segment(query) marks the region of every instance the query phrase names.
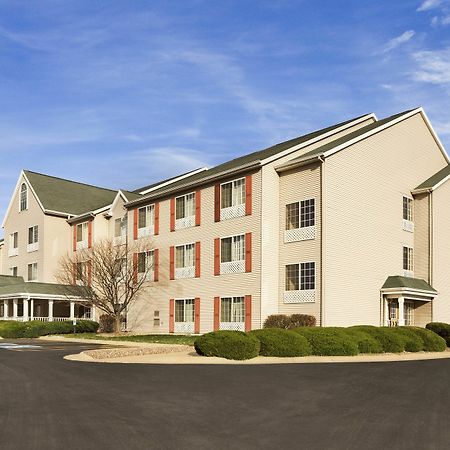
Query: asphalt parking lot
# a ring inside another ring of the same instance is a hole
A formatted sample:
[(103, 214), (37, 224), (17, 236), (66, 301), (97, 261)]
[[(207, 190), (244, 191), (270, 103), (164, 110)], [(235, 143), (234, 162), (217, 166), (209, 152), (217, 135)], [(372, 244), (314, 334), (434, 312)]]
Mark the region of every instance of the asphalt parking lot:
[(86, 363), (63, 360), (62, 356), (98, 346), (31, 340), (23, 341), (1, 340), (0, 345), (0, 446), (1, 450), (80, 449), (277, 449), (285, 448), (306, 449), (450, 449), (450, 359), (388, 363), (298, 364), (253, 366), (215, 365), (137, 365)]

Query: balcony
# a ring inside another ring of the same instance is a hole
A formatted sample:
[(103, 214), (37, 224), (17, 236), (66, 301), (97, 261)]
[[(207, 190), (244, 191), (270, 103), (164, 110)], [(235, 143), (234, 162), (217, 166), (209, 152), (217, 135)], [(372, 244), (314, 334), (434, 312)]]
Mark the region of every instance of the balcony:
[(141, 228), (138, 229), (138, 238), (148, 237), (149, 236), (154, 235), (154, 227), (152, 224), (152, 226)]
[(304, 227), (287, 230), (285, 230), (284, 237), (284, 243), (295, 242), (300, 241), (311, 240), (315, 239), (316, 232), (315, 226), (310, 226), (308, 227)]
[(27, 245), (27, 252), (29, 253), (34, 252), (39, 250), (39, 242), (35, 242)]
[(18, 247), (14, 248), (9, 248), (8, 251), (8, 255), (9, 257), (16, 256), (19, 254), (18, 249)]
[(245, 272), (245, 260), (236, 260), (238, 261), (222, 262), (221, 261), (220, 268), (220, 273), (222, 274), (241, 273)]
[(78, 241), (76, 245), (76, 249), (78, 250), (82, 250), (88, 248), (88, 241), (86, 240), (82, 240), (84, 241)]
[(410, 232), (414, 232), (414, 224), (412, 221), (403, 219), (402, 226), (403, 230)]
[(175, 279), (195, 278), (195, 266), (189, 266), (187, 267), (175, 268)]
[(315, 289), (309, 290), (295, 290), (285, 291), (283, 301), (285, 303), (291, 304), (296, 303), (315, 303)]
[(245, 216), (245, 209), (246, 207), (244, 202), (243, 204), (235, 205), (230, 207), (224, 208), (221, 209), (220, 214), (220, 221), (239, 217)]
[(185, 218), (176, 219), (175, 224), (175, 229), (177, 230), (185, 228), (187, 228), (195, 226), (195, 215), (191, 215), (193, 216), (183, 217)]
[(126, 236), (117, 236), (113, 238), (113, 244), (116, 245), (122, 245), (126, 243)]

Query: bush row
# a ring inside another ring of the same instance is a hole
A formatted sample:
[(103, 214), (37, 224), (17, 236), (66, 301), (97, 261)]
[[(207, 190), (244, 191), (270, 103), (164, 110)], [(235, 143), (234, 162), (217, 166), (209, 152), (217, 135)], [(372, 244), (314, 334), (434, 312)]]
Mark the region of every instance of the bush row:
[(325, 328), (301, 327), (291, 330), (275, 328), (270, 328), (252, 331), (248, 333), (233, 331), (219, 331), (206, 334), (197, 338), (194, 345), (198, 354), (206, 356), (214, 356), (240, 360), (250, 359), (260, 355), (266, 356), (285, 357), (314, 355), (331, 356), (350, 356), (365, 353), (436, 351), (444, 351), (446, 347), (445, 340), (430, 330), (416, 327), (400, 327), (396, 328), (365, 326), (355, 326), (349, 328), (329, 327)]
[[(74, 327), (72, 321), (56, 322), (28, 321), (29, 322), (7, 321), (0, 321), (0, 337), (7, 338), (33, 338), (46, 335), (55, 334), (69, 334), (74, 332)], [(96, 333), (99, 325), (97, 322), (88, 320), (78, 320), (75, 329), (76, 333)]]
[(294, 329), (300, 327), (312, 327), (316, 325), (316, 319), (314, 316), (303, 314), (293, 314), (289, 316), (282, 314), (268, 316), (263, 325), (263, 328), (271, 328), (290, 329)]
[(444, 339), (445, 339), (447, 347), (450, 347), (450, 324), (439, 322), (431, 322), (426, 325), (426, 328), (432, 331), (440, 336)]

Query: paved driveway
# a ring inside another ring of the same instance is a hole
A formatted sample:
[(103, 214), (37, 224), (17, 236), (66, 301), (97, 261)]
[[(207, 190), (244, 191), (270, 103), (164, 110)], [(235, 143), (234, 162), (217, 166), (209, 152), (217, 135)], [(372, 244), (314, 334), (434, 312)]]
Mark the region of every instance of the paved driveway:
[(1, 450), (144, 449), (348, 449), (426, 449), (450, 449), (450, 360), (390, 363), (326, 364), (244, 366), (134, 365), (84, 363), (63, 360), (61, 356), (97, 346), (27, 340), (19, 343), (40, 347), (9, 347), (4, 344), (19, 342), (2, 340), (0, 344), (0, 446)]

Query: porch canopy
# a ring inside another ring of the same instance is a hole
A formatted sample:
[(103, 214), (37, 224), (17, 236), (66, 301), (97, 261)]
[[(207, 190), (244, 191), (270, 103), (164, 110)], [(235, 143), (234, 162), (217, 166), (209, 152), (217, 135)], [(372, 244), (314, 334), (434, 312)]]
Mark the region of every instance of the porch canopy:
[(76, 318), (83, 319), (94, 319), (94, 309), (90, 303), (86, 298), (86, 287), (70, 285), (65, 285), (53, 283), (25, 282), (23, 277), (14, 276), (0, 275), (0, 320), (13, 320), (26, 321), (31, 320), (54, 321), (72, 320)]
[[(428, 283), (424, 279), (410, 277), (398, 276), (389, 276), (384, 283), (381, 289), (383, 308), (383, 321), (385, 326), (410, 325), (423, 326), (432, 320), (432, 314), (431, 302), (439, 293)], [(404, 305), (406, 300), (408, 308)], [(389, 306), (394, 304), (395, 308)]]

